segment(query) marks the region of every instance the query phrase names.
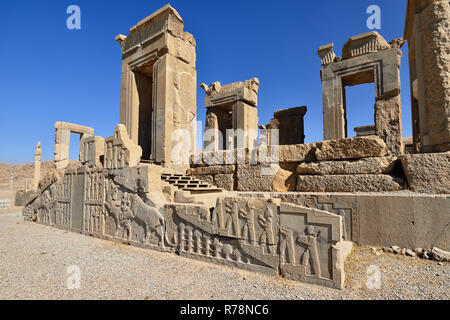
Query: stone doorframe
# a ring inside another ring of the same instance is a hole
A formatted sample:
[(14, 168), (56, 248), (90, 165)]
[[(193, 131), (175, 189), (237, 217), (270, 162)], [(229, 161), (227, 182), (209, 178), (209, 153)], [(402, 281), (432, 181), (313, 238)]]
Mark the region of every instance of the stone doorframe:
[[(183, 31), (183, 20), (176, 10), (169, 5), (166, 5), (141, 21), (129, 30), (129, 36), (118, 35), (115, 40), (121, 45), (122, 53), (121, 95), (120, 108), (120, 123), (125, 125), (130, 138), (135, 144), (139, 144), (140, 125), (139, 118), (140, 98), (142, 98), (136, 84), (136, 71), (151, 75), (151, 105), (152, 110), (151, 127), (151, 151), (146, 150), (144, 145), (144, 153), (150, 154), (150, 160), (160, 164), (170, 164), (174, 162), (172, 158), (172, 149), (179, 144), (179, 132), (183, 132), (183, 138), (188, 140), (180, 142), (186, 146), (190, 141), (190, 148), (186, 147), (184, 151), (188, 156), (195, 150), (196, 108), (196, 73), (195, 64), (196, 58), (194, 37), (189, 33)], [(178, 135), (174, 136), (174, 132)]]
[(400, 154), (402, 147), (401, 141), (402, 137), (401, 116), (400, 81), (400, 72), (401, 50), (397, 48), (391, 48), (376, 52), (362, 55), (335, 62), (340, 59), (326, 59), (322, 57), (335, 57), (332, 44), (319, 48), (319, 54), (322, 58), (322, 69), (321, 76), (323, 88), (323, 120), (324, 140), (335, 140), (347, 138), (345, 86), (352, 86), (367, 83), (375, 83), (375, 112), (374, 119), (376, 131), (376, 135), (381, 137), (386, 143), (391, 154)]
[[(94, 129), (89, 127), (84, 126), (71, 123), (59, 121), (55, 123), (55, 137), (54, 156), (54, 160), (57, 170), (64, 170), (67, 166), (69, 162), (69, 157), (70, 137), (71, 133), (80, 134), (80, 141), (90, 137), (94, 136)], [(80, 158), (81, 160), (81, 155), (84, 151), (80, 151)]]

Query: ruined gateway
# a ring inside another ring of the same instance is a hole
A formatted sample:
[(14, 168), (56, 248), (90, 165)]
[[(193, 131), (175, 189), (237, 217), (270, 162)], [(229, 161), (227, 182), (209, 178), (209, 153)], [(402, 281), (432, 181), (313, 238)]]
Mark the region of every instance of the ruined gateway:
[[(335, 55), (332, 44), (321, 46), (318, 51), (322, 66), (321, 75), (323, 89), (324, 141), (304, 145), (303, 118), (307, 110), (305, 106), (277, 111), (269, 124), (259, 127), (257, 112), (259, 82), (257, 78), (226, 85), (216, 82), (210, 85), (200, 84), (206, 93), (207, 122), (205, 126), (204, 150), (196, 151), (196, 43), (194, 37), (183, 29), (183, 20), (177, 11), (168, 4), (130, 29), (128, 36), (120, 35), (116, 37), (123, 53), (120, 110), (120, 121), (109, 138), (95, 136), (93, 128), (62, 122), (55, 123), (55, 169), (35, 184), (35, 191), (29, 195), (22, 213), (27, 220), (100, 238), (181, 255), (187, 257), (335, 288), (344, 288), (344, 262), (354, 243), (373, 245), (450, 249), (449, 225), (450, 221), (450, 37), (450, 2), (446, 0), (435, 1), (409, 0), (404, 38), (387, 42), (376, 31), (353, 37), (343, 47), (342, 58)], [(349, 138), (346, 117), (345, 87), (370, 82), (375, 83), (374, 125), (357, 128), (358, 137)], [(409, 44), (413, 125), (413, 141), (408, 144), (402, 139), (400, 93), (400, 59), (405, 39)], [(70, 132), (81, 134), (79, 165), (68, 165)], [(36, 149), (35, 174), (39, 178), (40, 148)]]

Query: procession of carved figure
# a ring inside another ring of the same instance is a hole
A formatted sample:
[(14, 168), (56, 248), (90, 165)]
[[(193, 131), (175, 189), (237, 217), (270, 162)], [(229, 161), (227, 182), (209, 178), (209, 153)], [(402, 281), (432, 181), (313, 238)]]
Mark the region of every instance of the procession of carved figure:
[(84, 224), (86, 232), (97, 234), (103, 234), (103, 219), (104, 221), (103, 213), (103, 209), (101, 206), (95, 205), (86, 205), (85, 218), (85, 224)]
[(177, 237), (178, 241), (177, 250), (179, 253), (193, 255), (203, 257), (233, 261), (239, 263), (251, 264), (251, 259), (244, 254), (235, 243), (230, 242), (225, 239), (218, 236), (215, 236), (206, 231), (201, 229), (201, 226), (197, 226), (187, 221), (182, 221), (177, 223)]

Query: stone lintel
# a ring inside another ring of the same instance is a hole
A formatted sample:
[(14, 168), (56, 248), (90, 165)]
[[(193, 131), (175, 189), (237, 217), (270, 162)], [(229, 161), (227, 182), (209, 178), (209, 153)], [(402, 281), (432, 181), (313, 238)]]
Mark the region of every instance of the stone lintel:
[(243, 82), (240, 81), (223, 86), (218, 82), (213, 83), (208, 87), (207, 85), (202, 83), (200, 86), (204, 89), (206, 93), (205, 100), (205, 108), (228, 106), (237, 102), (241, 101), (255, 107), (257, 106), (257, 96), (259, 88), (259, 78), (253, 78)]
[(94, 129), (90, 127), (85, 126), (66, 122), (59, 121), (55, 123), (55, 129), (67, 130), (73, 133), (83, 134), (90, 135), (94, 135)]

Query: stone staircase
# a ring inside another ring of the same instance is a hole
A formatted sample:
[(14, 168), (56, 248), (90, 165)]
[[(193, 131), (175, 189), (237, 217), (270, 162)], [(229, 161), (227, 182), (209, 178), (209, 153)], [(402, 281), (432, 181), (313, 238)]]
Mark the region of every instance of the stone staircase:
[(217, 187), (210, 184), (199, 179), (194, 178), (190, 176), (181, 174), (173, 173), (163, 173), (161, 176), (162, 180), (184, 191), (188, 191), (192, 194), (199, 194), (218, 193), (222, 193), (223, 189)]

